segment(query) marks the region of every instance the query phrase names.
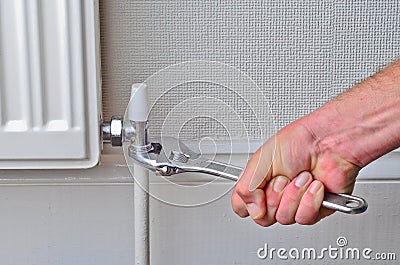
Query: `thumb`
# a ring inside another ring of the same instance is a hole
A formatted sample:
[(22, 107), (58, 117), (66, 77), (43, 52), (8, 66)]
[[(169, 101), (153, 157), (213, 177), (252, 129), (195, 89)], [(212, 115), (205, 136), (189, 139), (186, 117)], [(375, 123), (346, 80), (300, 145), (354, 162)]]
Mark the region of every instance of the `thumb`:
[(274, 135), (264, 143), (250, 159), (248, 162), (240, 181), (247, 184), (249, 191), (253, 191), (258, 188), (263, 189), (267, 183), (271, 180), (272, 176), (272, 168), (274, 157), (276, 153), (276, 136)]
[(266, 210), (266, 203), (265, 192), (262, 190), (271, 178), (272, 161), (275, 150), (275, 138), (271, 138), (266, 142), (265, 142), (249, 160), (236, 185), (235, 191), (245, 204), (248, 212), (253, 219), (259, 219), (265, 216)]

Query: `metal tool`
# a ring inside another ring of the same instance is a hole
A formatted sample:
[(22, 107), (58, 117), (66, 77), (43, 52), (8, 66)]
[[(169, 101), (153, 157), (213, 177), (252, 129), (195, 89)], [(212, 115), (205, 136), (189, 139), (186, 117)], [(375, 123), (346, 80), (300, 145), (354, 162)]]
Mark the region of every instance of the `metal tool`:
[[(147, 129), (147, 120), (149, 111), (148, 104), (144, 104), (147, 100), (147, 93), (146, 84), (140, 83), (132, 85), (131, 99), (128, 109), (128, 117), (130, 124), (126, 126), (125, 133), (116, 133), (122, 138), (125, 134), (125, 140), (131, 141), (129, 148), (129, 156), (142, 166), (163, 176), (169, 176), (186, 172), (196, 172), (209, 174), (231, 180), (237, 181), (243, 169), (239, 167), (208, 159), (201, 156), (200, 152), (193, 151), (178, 139), (171, 137), (163, 137), (154, 141), (149, 141)], [(326, 208), (352, 214), (363, 213), (367, 208), (367, 203), (363, 198), (345, 194), (337, 194), (325, 192), (324, 200), (322, 205)], [(123, 140), (119, 141), (113, 141), (121, 144)], [(116, 127), (122, 128), (120, 125)]]
[[(163, 176), (170, 176), (176, 174), (187, 172), (196, 172), (209, 174), (231, 180), (236, 181), (238, 180), (243, 168), (213, 160), (205, 159), (198, 153), (193, 151), (182, 142), (173, 137), (165, 137), (144, 147), (135, 145), (133, 142), (129, 149), (129, 154), (136, 162), (150, 170), (155, 172)], [(352, 214), (356, 214), (364, 212), (367, 208), (367, 203), (364, 199), (352, 195), (342, 194), (337, 194), (326, 192), (322, 206), (326, 208)]]

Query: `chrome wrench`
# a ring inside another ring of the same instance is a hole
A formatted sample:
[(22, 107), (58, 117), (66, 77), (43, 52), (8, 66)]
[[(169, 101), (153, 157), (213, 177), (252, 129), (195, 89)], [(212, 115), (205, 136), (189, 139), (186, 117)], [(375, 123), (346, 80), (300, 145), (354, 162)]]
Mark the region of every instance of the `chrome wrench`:
[[(146, 145), (138, 145), (137, 147), (133, 141), (129, 148), (129, 154), (136, 162), (150, 170), (164, 176), (169, 176), (186, 172), (196, 172), (208, 174), (235, 181), (239, 181), (238, 180), (243, 168), (213, 160), (203, 158), (199, 153), (192, 150), (181, 141), (173, 137), (164, 137), (156, 141)], [(326, 208), (350, 214), (357, 214), (365, 212), (368, 206), (367, 202), (362, 198), (356, 196), (345, 194), (338, 194), (325, 192), (324, 199), (322, 206)]]

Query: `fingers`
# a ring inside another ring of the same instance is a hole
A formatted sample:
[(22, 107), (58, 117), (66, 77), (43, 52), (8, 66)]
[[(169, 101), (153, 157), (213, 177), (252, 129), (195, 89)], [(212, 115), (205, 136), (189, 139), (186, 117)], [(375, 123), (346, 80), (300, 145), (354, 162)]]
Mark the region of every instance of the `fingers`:
[(248, 216), (249, 216), (246, 206), (242, 199), (239, 196), (236, 191), (236, 189), (234, 189), (232, 193), (232, 199), (231, 197), (232, 208), (235, 213), (241, 217), (244, 218)]
[[(232, 207), (237, 214), (242, 217), (249, 215), (255, 220), (259, 220), (265, 217), (266, 211), (266, 203), (264, 187), (270, 179), (271, 173), (268, 171), (272, 162), (272, 158), (274, 150), (274, 140), (272, 139), (266, 142), (250, 159), (247, 164), (246, 167), (238, 181), (232, 195)], [(254, 183), (258, 183), (255, 186)]]
[(265, 194), (264, 190), (260, 189), (256, 189), (256, 190), (250, 193), (248, 197), (244, 196), (245, 200), (243, 200), (243, 193), (238, 195), (242, 198), (242, 199), (245, 205), (245, 207), (248, 213), (253, 220), (256, 220), (261, 219), (265, 216), (266, 212), (266, 203)]
[(273, 136), (263, 144), (251, 158), (248, 162), (244, 173), (240, 180), (239, 179), (241, 185), (247, 185), (247, 187), (251, 192), (258, 188), (264, 188), (265, 186), (271, 178), (272, 174), (272, 162), (276, 153), (276, 136)]
[[(285, 188), (290, 181), (289, 179), (283, 176), (278, 176), (270, 181), (267, 186), (265, 190), (265, 196), (264, 203), (266, 203), (265, 212), (263, 212), (261, 216), (257, 216), (257, 214), (250, 214), (255, 222), (260, 225), (265, 227), (276, 223), (275, 214), (277, 210), (280, 203), (283, 192)], [(243, 218), (249, 216), (249, 212), (252, 209), (248, 207), (237, 193), (235, 188), (232, 194), (232, 205), (234, 212)], [(256, 192), (258, 193), (259, 188)]]
[(300, 224), (309, 225), (317, 223), (321, 219), (320, 210), (322, 202), (324, 198), (324, 187), (322, 183), (318, 180), (314, 180), (310, 185), (307, 190), (304, 194), (301, 200), (295, 216), (295, 221)]
[(239, 215), (240, 217), (244, 218), (250, 215), (252, 219), (256, 221), (256, 220), (261, 219), (265, 216), (266, 212), (266, 207), (265, 194), (262, 189), (258, 189), (252, 192), (251, 193), (250, 197), (246, 197), (246, 203), (242, 198), (242, 196), (239, 196), (235, 188), (232, 195), (232, 207), (235, 213)]
[(242, 190), (240, 186), (235, 187), (232, 196), (232, 206), (235, 212), (240, 216), (244, 218), (250, 215), (253, 220), (258, 224), (265, 227), (278, 222), (285, 225), (296, 223), (307, 225), (314, 224), (327, 215), (333, 213), (325, 209), (321, 209), (322, 202), (324, 197), (324, 186), (319, 180), (313, 180), (312, 175), (308, 172), (302, 172), (290, 182), (290, 179), (283, 176), (276, 177), (271, 180), (264, 189), (258, 188), (252, 192), (247, 189)]
[(247, 185), (241, 185), (237, 184), (233, 191), (232, 198), (232, 208), (238, 215), (242, 217), (246, 217), (249, 215), (255, 220), (263, 218), (266, 212), (266, 202), (265, 193), (263, 189), (257, 189), (253, 191), (249, 190)]
[(276, 221), (275, 215), (280, 203), (283, 192), (285, 188), (291, 180), (283, 176), (278, 176), (270, 181), (267, 186), (265, 191), (266, 195), (266, 205), (267, 203), (266, 215), (261, 219), (254, 221), (258, 224), (265, 227), (272, 225), (277, 222)]
[(301, 200), (308, 187), (311, 183), (313, 179), (309, 172), (304, 171), (297, 176), (285, 189), (280, 202), (278, 209), (276, 213), (276, 219), (279, 223), (284, 224), (291, 224), (295, 223), (295, 216)]

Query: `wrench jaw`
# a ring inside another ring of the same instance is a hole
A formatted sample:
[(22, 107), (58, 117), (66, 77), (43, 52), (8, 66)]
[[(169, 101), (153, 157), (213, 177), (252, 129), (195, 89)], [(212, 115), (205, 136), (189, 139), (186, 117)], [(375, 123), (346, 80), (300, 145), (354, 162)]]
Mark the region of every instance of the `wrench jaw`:
[[(144, 146), (136, 146), (134, 141), (132, 141), (129, 150), (129, 156), (142, 166), (159, 175), (166, 176), (170, 176), (186, 172), (195, 172), (209, 174), (217, 176), (224, 177), (219, 170), (207, 167), (211, 162), (201, 157), (200, 154), (192, 150), (177, 138), (167, 136), (160, 139), (154, 139), (154, 141), (146, 147)], [(237, 178), (233, 179), (237, 181)]]
[(137, 146), (132, 142), (129, 148), (130, 157), (134, 159), (137, 163), (159, 175), (166, 176), (170, 176), (181, 173), (188, 172), (194, 172), (208, 174), (232, 180), (237, 181), (242, 169), (238, 167), (211, 160), (202, 158), (200, 154), (192, 150), (179, 140), (173, 137), (163, 137), (162, 141), (160, 140), (154, 142), (148, 145), (148, 148)]
[(135, 162), (151, 171), (163, 176), (171, 176), (180, 173), (187, 172), (181, 168), (173, 162), (167, 157), (167, 151), (159, 142), (152, 143), (146, 147), (134, 145), (133, 141), (129, 147), (129, 156), (135, 160)]

